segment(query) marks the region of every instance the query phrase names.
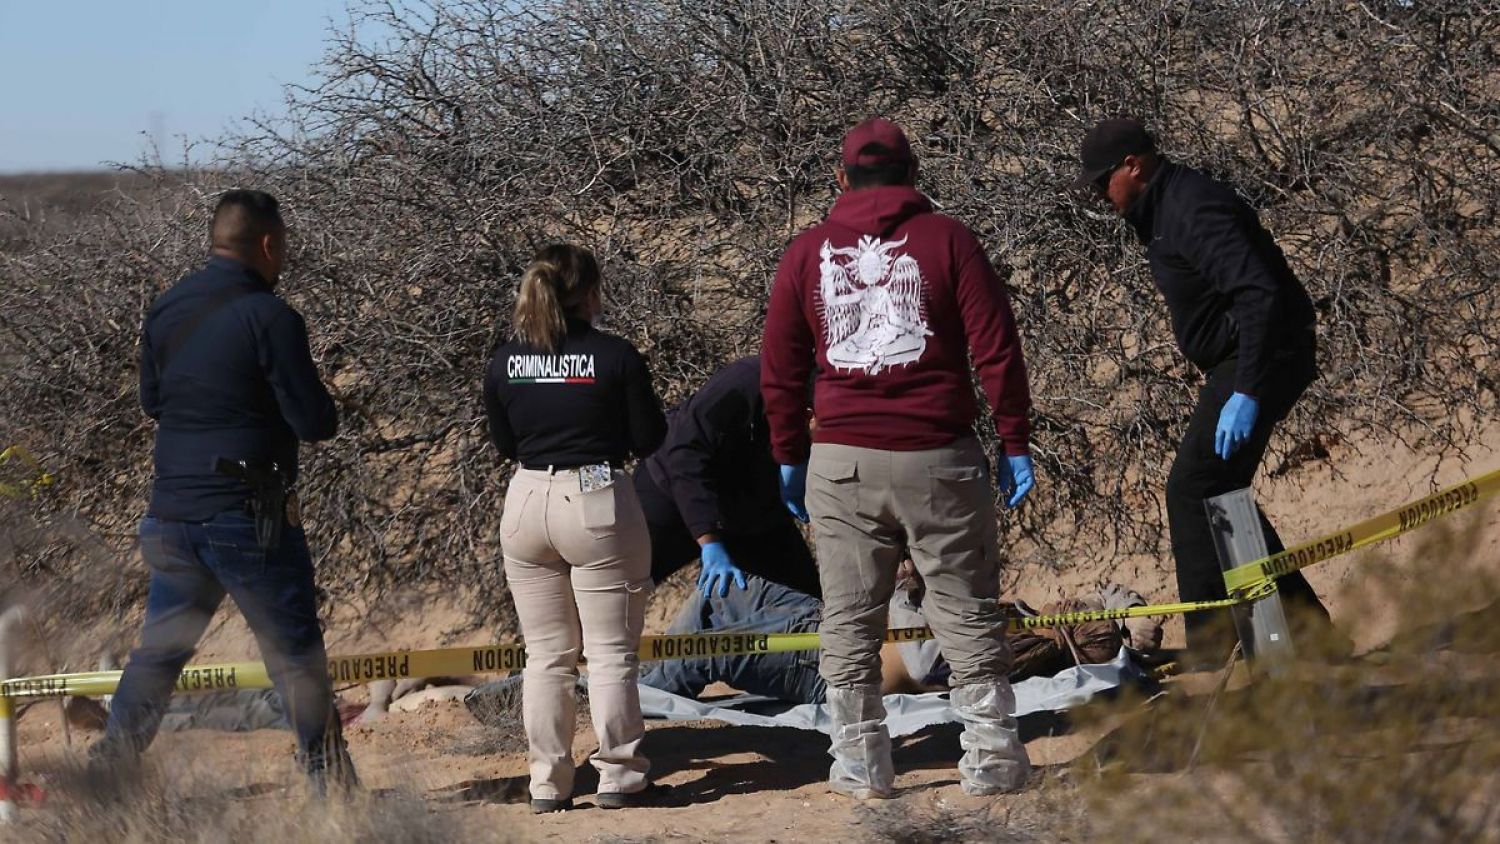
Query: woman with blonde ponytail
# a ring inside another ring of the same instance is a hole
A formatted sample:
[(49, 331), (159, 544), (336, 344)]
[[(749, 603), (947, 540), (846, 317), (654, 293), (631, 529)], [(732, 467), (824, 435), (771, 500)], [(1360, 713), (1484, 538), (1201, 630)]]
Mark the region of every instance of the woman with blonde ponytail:
[(580, 650), (588, 662), (591, 710), (599, 747), (591, 760), (600, 775), (596, 803), (605, 809), (637, 805), (649, 784), (649, 765), (639, 747), (645, 731), (637, 691), (638, 651), (650, 585), (650, 545), (646, 521), (623, 463), (653, 453), (666, 434), (666, 421), (644, 357), (627, 341), (592, 327), (602, 308), (601, 279), (595, 256), (583, 248), (559, 243), (539, 250), (522, 276), (513, 316), (514, 339), (496, 350), (485, 381), (484, 396), (492, 440), (501, 455), (519, 464), (507, 490), (500, 528), (508, 584), (518, 612), (527, 651), (522, 697), (523, 720), (530, 749), (532, 811), (539, 813), (571, 809), (574, 768), (571, 755), (576, 715), (575, 691)]
[(514, 333), (518, 340), (536, 349), (556, 351), (566, 333), (566, 319), (571, 312), (577, 314), (587, 322), (592, 322), (592, 314), (598, 310), (600, 279), (598, 268), (593, 255), (587, 251), (566, 245), (553, 245), (542, 249), (528, 266), (522, 278), (513, 314)]

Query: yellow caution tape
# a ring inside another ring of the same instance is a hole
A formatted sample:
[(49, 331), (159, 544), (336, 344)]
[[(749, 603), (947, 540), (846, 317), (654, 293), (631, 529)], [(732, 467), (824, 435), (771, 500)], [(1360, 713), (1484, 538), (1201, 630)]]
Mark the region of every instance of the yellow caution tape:
[[(525, 647), (518, 643), (332, 657), (327, 662), (330, 679), (336, 684), (365, 683), (377, 680), (462, 675), (518, 671), (526, 665)], [(638, 654), (643, 661), (683, 660), (817, 650), (821, 646), (818, 632), (784, 633), (727, 632), (643, 637)], [(115, 693), (121, 674), (120, 670), (47, 675), (0, 682), (0, 698), (39, 698), (69, 696), (98, 696)], [(1009, 633), (1044, 627), (1070, 626), (1087, 622), (1180, 613), (1233, 606), (1244, 599), (1229, 599), (1219, 601), (1145, 606), (1111, 610), (1092, 610), (1008, 619)], [(265, 666), (255, 661), (185, 667), (174, 687), (180, 693), (272, 688)], [(914, 642), (934, 638), (930, 627), (890, 629), (884, 638), (887, 643)]]
[(1275, 589), (1259, 591), (1249, 596), (1208, 601), (1136, 606), (1117, 609), (1086, 610), (1009, 619), (1007, 631), (1012, 633), (1041, 628), (1067, 627), (1096, 621), (1120, 621), (1132, 618), (1178, 615), (1201, 611), (1230, 608), (1262, 598)]
[(31, 473), (30, 477), (19, 483), (0, 481), (0, 495), (16, 500), (35, 498), (40, 494), (40, 488), (53, 484), (54, 480), (53, 476), (45, 472), (32, 455), (22, 446), (17, 444), (0, 451), (0, 465), (4, 465), (14, 459), (25, 465)]
[(1401, 535), (1436, 520), (1472, 507), (1481, 501), (1500, 492), (1500, 469), (1466, 481), (1367, 520), (1344, 530), (1318, 538), (1270, 556), (1237, 567), (1226, 572), (1224, 576), (1227, 592), (1237, 595), (1288, 574), (1381, 541)]
[[(1007, 631), (1013, 633), (1040, 628), (1073, 626), (1083, 623), (1180, 614), (1233, 607), (1259, 600), (1274, 592), (1276, 577), (1410, 530), (1469, 507), (1500, 491), (1499, 469), (1349, 528), (1226, 572), (1226, 582), (1232, 597), (1211, 601), (1138, 606), (1121, 609), (1089, 610), (1007, 619)], [(520, 670), (526, 664), (523, 644), (496, 645), (335, 657), (328, 659), (328, 673), (335, 683), (363, 683), (375, 680), (491, 673)], [(680, 660), (817, 650), (819, 633), (770, 633), (730, 632), (642, 637), (639, 653), (641, 660)], [(0, 699), (104, 695), (116, 692), (120, 671), (57, 674), (0, 682)], [(271, 683), (263, 663), (243, 662), (189, 667), (180, 674), (175, 690), (185, 692), (271, 688)], [(930, 628), (889, 629), (884, 641), (898, 643), (930, 639)]]
[[(519, 670), (525, 666), (525, 650), (522, 644), (493, 645), (332, 657), (327, 661), (329, 677), (337, 684), (364, 683), (377, 680), (493, 673)], [(820, 646), (817, 632), (784, 634), (760, 633), (709, 633), (643, 637), (639, 652), (641, 660), (680, 660), (815, 650)], [(33, 698), (68, 696), (97, 696), (115, 693), (121, 671), (97, 671), (13, 679), (0, 683), (0, 697)], [(174, 690), (186, 693), (269, 688), (273, 685), (262, 662), (241, 662), (187, 667), (179, 676)], [(890, 629), (885, 641), (898, 643), (932, 638), (929, 628)]]

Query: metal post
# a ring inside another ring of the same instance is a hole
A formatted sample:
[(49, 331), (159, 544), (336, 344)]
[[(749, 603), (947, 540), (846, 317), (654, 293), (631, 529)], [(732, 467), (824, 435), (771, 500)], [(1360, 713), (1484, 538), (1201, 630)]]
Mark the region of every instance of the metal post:
[[(18, 821), (19, 769), (14, 699), (0, 693), (0, 824), (10, 824)], [(11, 678), (12, 648), (23, 613), (22, 608), (17, 606), (0, 613), (0, 683)]]
[[(18, 819), (17, 801), (18, 795), (18, 761), (13, 699), (0, 694), (0, 825), (15, 823)], [(1, 674), (0, 679), (6, 679)]]
[[(1247, 488), (1220, 495), (1204, 501), (1213, 532), (1217, 554), (1223, 571), (1266, 557), (1268, 552), (1259, 511), (1251, 490)], [(1263, 599), (1231, 609), (1243, 650), (1254, 668), (1276, 676), (1289, 668), (1295, 656), (1292, 640), (1279, 594), (1273, 593)]]

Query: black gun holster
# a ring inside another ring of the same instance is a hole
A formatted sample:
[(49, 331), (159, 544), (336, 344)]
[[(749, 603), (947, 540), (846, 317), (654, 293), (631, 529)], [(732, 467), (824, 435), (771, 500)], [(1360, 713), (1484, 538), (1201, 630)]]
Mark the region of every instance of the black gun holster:
[(215, 467), (217, 472), (244, 481), (252, 492), (247, 506), (254, 519), (258, 545), (264, 552), (278, 549), (285, 523), (289, 483), (285, 475), (274, 461), (262, 459), (235, 460), (218, 457)]

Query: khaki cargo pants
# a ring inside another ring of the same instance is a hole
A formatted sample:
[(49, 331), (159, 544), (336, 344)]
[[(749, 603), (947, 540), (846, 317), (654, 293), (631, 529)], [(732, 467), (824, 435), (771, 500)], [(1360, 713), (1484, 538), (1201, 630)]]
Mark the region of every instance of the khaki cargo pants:
[(622, 472), (610, 487), (582, 494), (577, 471), (517, 470), (505, 498), (501, 527), (507, 580), (518, 614), (527, 651), (523, 685), (523, 719), (529, 746), (532, 799), (566, 799), (572, 796), (574, 773), (572, 749), (576, 715), (575, 693), (580, 648), (588, 663), (591, 713), (599, 748), (590, 760), (599, 772), (599, 793), (633, 793), (646, 788), (649, 764), (639, 750), (644, 730), (637, 685), (639, 647), (650, 590), (650, 541), (645, 519), (630, 478)]
[(927, 585), (922, 609), (951, 668), (953, 686), (1005, 680), (1012, 658), (1004, 636), (1006, 623), (997, 600), (999, 584), (997, 531), (988, 462), (976, 438), (966, 438), (939, 449), (899, 452), (830, 444), (813, 445), (806, 501), (813, 525), (824, 600), (820, 672), (828, 685), (841, 688), (880, 686), (879, 652), (886, 627), (887, 605), (893, 594), (899, 563), (908, 552)]

